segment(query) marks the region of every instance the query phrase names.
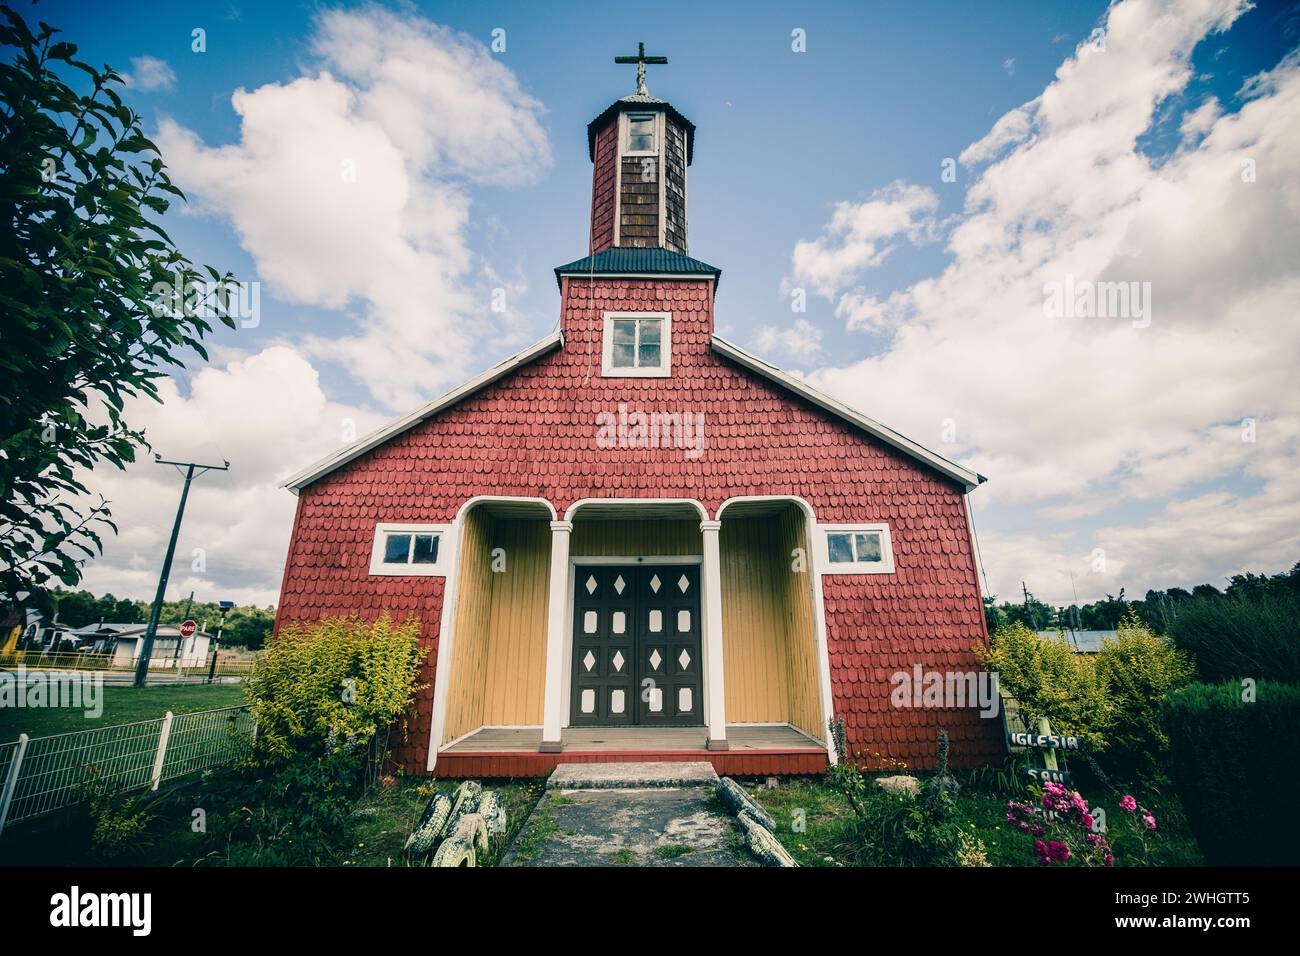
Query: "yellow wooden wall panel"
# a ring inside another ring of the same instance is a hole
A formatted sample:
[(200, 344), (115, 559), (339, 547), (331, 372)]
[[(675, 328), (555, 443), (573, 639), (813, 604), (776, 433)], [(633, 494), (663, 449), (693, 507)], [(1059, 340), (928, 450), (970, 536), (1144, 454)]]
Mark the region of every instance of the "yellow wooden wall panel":
[[(822, 722), (810, 572), (784, 574), (786, 594), (783, 604), (786, 612), (785, 647), (790, 677), (788, 684), (790, 724), (823, 741), (825, 729)], [(805, 517), (792, 506), (783, 516), (776, 529), (780, 542), (781, 553), (785, 555), (785, 567), (789, 570), (793, 549), (804, 548), (806, 568), (808, 546)]]
[(822, 740), (809, 574), (793, 570), (794, 548), (806, 548), (803, 515), (792, 506), (772, 516), (724, 518), (720, 539), (723, 597), (724, 684), (728, 723), (789, 723)]
[(574, 522), (570, 551), (573, 556), (656, 556), (699, 555), (703, 552), (698, 520), (667, 520), (639, 521), (580, 519)]
[(452, 652), (451, 673), (447, 684), (449, 697), (443, 739), (444, 744), (482, 725), (484, 691), (486, 682), (488, 625), (491, 603), (491, 584), (488, 557), (493, 520), (482, 508), (473, 508), (465, 516), (460, 553)]
[(550, 549), (550, 530), (548, 521), (497, 521), (491, 540), (493, 549), (501, 549), (497, 557), (504, 561), (504, 570), (491, 572), (492, 589), (483, 724), (495, 726), (539, 726), (543, 720)]

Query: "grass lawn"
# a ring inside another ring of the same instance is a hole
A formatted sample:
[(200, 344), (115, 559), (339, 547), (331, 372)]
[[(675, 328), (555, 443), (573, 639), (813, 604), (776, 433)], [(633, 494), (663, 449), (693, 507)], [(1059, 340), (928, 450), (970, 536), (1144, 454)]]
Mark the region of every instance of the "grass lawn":
[[(377, 867), (406, 866), (402, 847), (434, 791), (452, 794), (459, 782), (424, 778), (401, 778), (392, 790), (377, 789), (359, 799), (353, 808), (349, 830), (334, 856), (323, 865)], [(182, 867), (223, 865), (221, 848), (213, 849), (211, 841), (192, 829), (193, 807), (205, 803), (201, 789), (192, 786), (161, 793), (145, 800), (154, 818), (133, 854), (113, 862), (130, 866)], [(74, 845), (74, 839), (59, 814), (21, 823), (7, 830), (0, 847), (0, 864), (14, 866), (93, 866), (101, 862), (86, 854), (84, 845)], [(528, 816), (543, 791), (543, 780), (485, 781), (485, 788), (501, 794), (507, 812), (508, 830), (504, 838), (493, 844), (494, 857), (478, 864), (494, 866)]]
[[(891, 859), (883, 840), (858, 831), (856, 819), (843, 798), (822, 781), (789, 780), (772, 789), (746, 787), (776, 821), (778, 838), (801, 866), (906, 865)], [(1160, 830), (1149, 839), (1150, 856), (1143, 860), (1141, 845), (1122, 828), (1112, 827), (1108, 833), (1119, 866), (1204, 866), (1200, 850), (1185, 824), (1176, 797), (1156, 794), (1144, 798), (1160, 822)], [(988, 860), (991, 866), (1034, 866), (1033, 838), (1006, 823), (1007, 796), (982, 792), (965, 783), (956, 800), (960, 818), (985, 845)], [(1110, 812), (1112, 821), (1123, 812), (1114, 807)], [(1019, 800), (1033, 800), (1027, 793), (1015, 797)], [(895, 799), (881, 793), (872, 799)]]
[(24, 732), (33, 737), (85, 730), (116, 724), (159, 718), (169, 710), (177, 714), (239, 705), (245, 702), (242, 684), (166, 685), (142, 688), (126, 687), (104, 687), (103, 692), (103, 710), (99, 718), (87, 718), (82, 709), (52, 707), (36, 709), (0, 707), (0, 742), (12, 741)]

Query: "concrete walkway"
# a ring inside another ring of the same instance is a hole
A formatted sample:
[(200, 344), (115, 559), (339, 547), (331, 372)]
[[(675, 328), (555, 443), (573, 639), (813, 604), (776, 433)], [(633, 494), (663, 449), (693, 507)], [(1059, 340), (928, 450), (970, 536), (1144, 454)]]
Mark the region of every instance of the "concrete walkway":
[(716, 806), (713, 796), (717, 778), (710, 764), (664, 763), (630, 764), (562, 764), (555, 770), (539, 803), (505, 855), (503, 866), (638, 866), (717, 867), (755, 866), (732, 819)]

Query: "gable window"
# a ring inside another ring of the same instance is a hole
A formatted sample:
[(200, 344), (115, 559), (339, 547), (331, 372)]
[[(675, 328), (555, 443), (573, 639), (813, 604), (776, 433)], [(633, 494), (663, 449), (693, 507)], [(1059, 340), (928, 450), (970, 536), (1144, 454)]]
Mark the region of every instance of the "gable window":
[(626, 145), (624, 155), (637, 154), (657, 154), (657, 113), (626, 113)]
[(887, 524), (837, 525), (821, 525), (824, 543), (822, 572), (833, 574), (852, 574), (893, 573), (895, 569), (889, 528)]
[(605, 314), (602, 353), (602, 375), (606, 377), (666, 377), (670, 374), (671, 352), (671, 313), (625, 313), (611, 312)]
[(382, 523), (377, 525), (369, 572), (374, 575), (443, 575), (447, 573), (443, 559), (443, 538), (448, 526), (442, 525)]

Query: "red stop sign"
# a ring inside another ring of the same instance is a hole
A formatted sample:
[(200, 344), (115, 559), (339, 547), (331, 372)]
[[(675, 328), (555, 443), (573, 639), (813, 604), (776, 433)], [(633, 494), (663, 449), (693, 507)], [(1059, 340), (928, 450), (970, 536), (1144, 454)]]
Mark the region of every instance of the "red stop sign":
[(187, 639), (191, 637), (196, 633), (197, 625), (194, 620), (185, 620), (180, 627), (180, 636)]

